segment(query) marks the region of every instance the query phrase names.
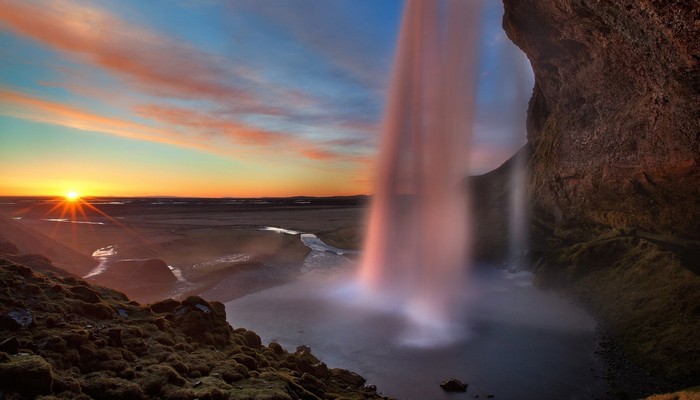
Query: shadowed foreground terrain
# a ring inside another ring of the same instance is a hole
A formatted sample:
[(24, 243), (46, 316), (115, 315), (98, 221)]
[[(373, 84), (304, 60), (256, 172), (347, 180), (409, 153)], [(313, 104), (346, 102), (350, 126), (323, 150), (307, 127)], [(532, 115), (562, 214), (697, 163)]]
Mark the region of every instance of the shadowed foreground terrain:
[(381, 399), (373, 387), (364, 387), (365, 379), (347, 370), (329, 368), (304, 346), (290, 353), (274, 342), (265, 347), (256, 333), (242, 328), (235, 329), (227, 323), (223, 304), (192, 296), (182, 301), (168, 300), (142, 305), (113, 290), (89, 284), (57, 269), (45, 274), (0, 257), (0, 398), (85, 399), (111, 400), (124, 399), (303, 399)]

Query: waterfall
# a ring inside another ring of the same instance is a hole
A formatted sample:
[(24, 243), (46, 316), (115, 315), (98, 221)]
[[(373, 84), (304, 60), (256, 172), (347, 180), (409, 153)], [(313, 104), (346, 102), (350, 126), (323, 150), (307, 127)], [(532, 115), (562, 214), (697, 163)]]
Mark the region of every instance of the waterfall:
[(455, 316), (461, 312), (461, 303), (466, 287), (469, 258), (471, 224), (469, 214), (468, 194), (460, 183), (468, 173), (469, 147), (475, 99), (480, 8), (479, 1), (464, 0), (428, 1), (408, 0), (404, 12), (384, 124), (374, 194), (371, 206), (364, 253), (358, 278), (367, 297), (406, 314), (414, 326), (405, 341), (420, 344), (452, 340)]

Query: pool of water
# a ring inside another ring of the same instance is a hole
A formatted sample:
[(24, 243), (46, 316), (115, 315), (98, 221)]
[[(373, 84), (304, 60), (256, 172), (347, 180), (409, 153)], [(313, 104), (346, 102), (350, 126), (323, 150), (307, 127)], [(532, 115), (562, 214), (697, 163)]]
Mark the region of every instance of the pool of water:
[(596, 347), (595, 323), (588, 315), (557, 296), (538, 290), (531, 285), (531, 275), (525, 272), (511, 273), (494, 268), (483, 267), (475, 268), (469, 284), (465, 286), (469, 300), (462, 319), (456, 322), (462, 333), (449, 342), (423, 346), (407, 345), (403, 338), (413, 327), (410, 321), (390, 309), (363, 301), (356, 288), (353, 263), (341, 255), (317, 248), (308, 256), (314, 262), (322, 251), (326, 269), (318, 263), (295, 282), (249, 295), (225, 304), (229, 321), (234, 327), (245, 327), (255, 331), (267, 342), (276, 341), (292, 352), (298, 345), (308, 345), (316, 355), (330, 366), (350, 369), (361, 374), (383, 394), (401, 399), (453, 399), (455, 395), (446, 393), (439, 387), (439, 382), (455, 377), (469, 384), (467, 396), (485, 398), (490, 394), (499, 399), (589, 399), (602, 397), (605, 390), (602, 362), (593, 354)]

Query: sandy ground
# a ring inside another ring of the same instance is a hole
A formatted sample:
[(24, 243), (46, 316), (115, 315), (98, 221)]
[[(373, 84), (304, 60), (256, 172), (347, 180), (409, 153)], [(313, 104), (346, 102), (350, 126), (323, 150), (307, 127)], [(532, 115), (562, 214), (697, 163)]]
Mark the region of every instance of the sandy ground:
[[(145, 273), (118, 281), (102, 279), (99, 273), (87, 279), (125, 292), (133, 299), (145, 303), (169, 297), (181, 298), (195, 293), (210, 300), (225, 301), (295, 279), (309, 250), (300, 240), (300, 233), (314, 233), (326, 238), (338, 247), (357, 248), (365, 219), (366, 202), (351, 198), (346, 200), (318, 201), (311, 199), (297, 202), (265, 201), (241, 204), (236, 203), (184, 201), (139, 201), (134, 204), (120, 204), (116, 201), (91, 201), (99, 212), (84, 206), (83, 211), (63, 212), (61, 207), (54, 209), (55, 204), (16, 199), (4, 199), (0, 205), (0, 234), (14, 240), (23, 252), (38, 252), (35, 240), (13, 237), (13, 232), (21, 227), (49, 241), (53, 240), (83, 255), (91, 255), (98, 249), (113, 248), (117, 254), (106, 258), (107, 265), (117, 260), (158, 258), (166, 262), (179, 279), (175, 282), (165, 282), (156, 274)], [(64, 260), (63, 254), (56, 254), (53, 262), (80, 276), (88, 275), (95, 265), (79, 265), (73, 260)], [(264, 229), (266, 227), (282, 228), (289, 233)]]

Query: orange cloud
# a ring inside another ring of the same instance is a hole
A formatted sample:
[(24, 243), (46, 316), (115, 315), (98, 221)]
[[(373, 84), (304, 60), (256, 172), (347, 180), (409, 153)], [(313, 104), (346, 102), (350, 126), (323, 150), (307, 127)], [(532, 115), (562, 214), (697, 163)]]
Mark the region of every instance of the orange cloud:
[[(5, 0), (0, 3), (0, 25), (19, 35), (26, 36), (62, 52), (101, 67), (143, 87), (153, 94), (192, 99), (192, 98), (231, 102), (242, 105), (261, 105), (250, 92), (230, 85), (231, 71), (217, 57), (122, 20), (97, 7), (61, 2), (38, 3), (25, 0)], [(263, 107), (260, 111), (273, 111)]]
[(116, 118), (102, 116), (74, 107), (29, 96), (25, 94), (0, 88), (0, 102), (3, 106), (0, 113), (9, 116), (34, 121), (69, 127), (82, 130), (106, 133), (131, 139), (143, 140), (191, 148), (204, 149), (195, 143), (175, 138), (170, 132), (150, 126)]
[(222, 116), (209, 114), (204, 112), (184, 108), (153, 105), (147, 105), (135, 108), (136, 113), (144, 117), (169, 124), (212, 135), (225, 136), (235, 143), (249, 145), (264, 146), (277, 152), (290, 152), (299, 154), (308, 159), (319, 161), (338, 161), (344, 159), (345, 155), (332, 146), (325, 146), (307, 139), (289, 134), (254, 128), (238, 122), (226, 119)]
[(185, 108), (153, 105), (139, 106), (135, 108), (135, 112), (144, 117), (177, 126), (184, 127), (205, 133), (221, 135), (225, 136), (237, 143), (251, 145), (271, 145), (281, 141), (285, 140), (285, 135), (280, 133), (252, 128), (243, 124), (216, 116), (203, 112)]

